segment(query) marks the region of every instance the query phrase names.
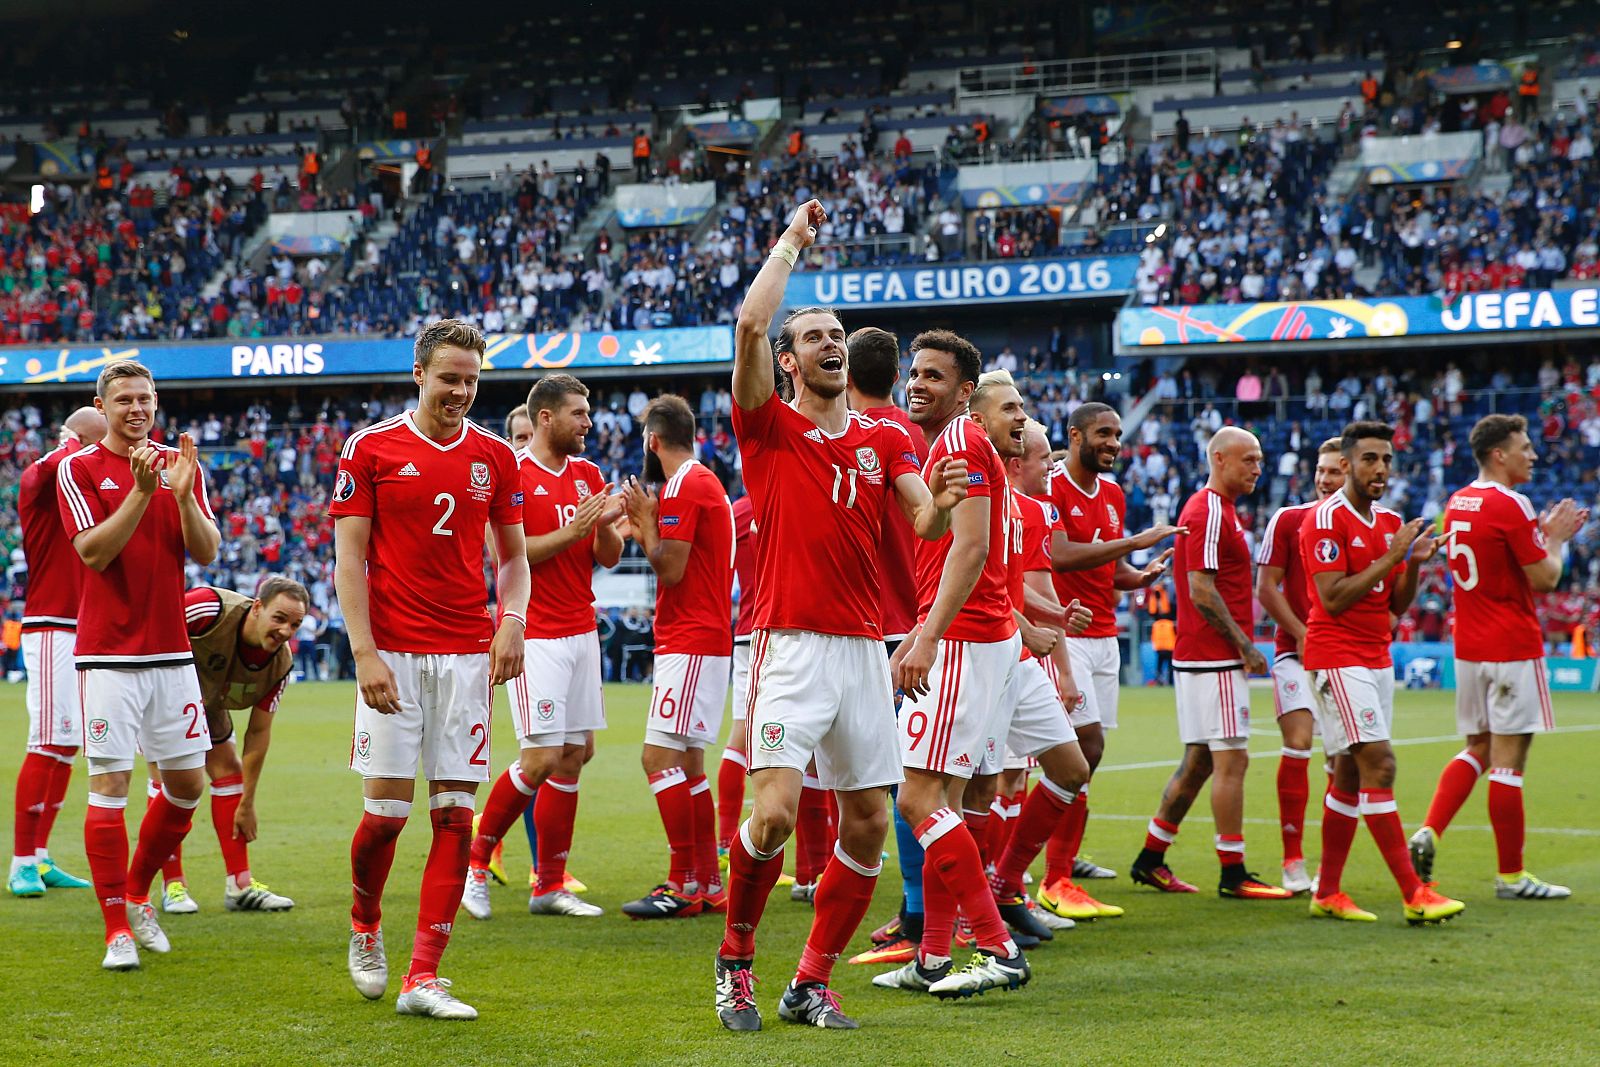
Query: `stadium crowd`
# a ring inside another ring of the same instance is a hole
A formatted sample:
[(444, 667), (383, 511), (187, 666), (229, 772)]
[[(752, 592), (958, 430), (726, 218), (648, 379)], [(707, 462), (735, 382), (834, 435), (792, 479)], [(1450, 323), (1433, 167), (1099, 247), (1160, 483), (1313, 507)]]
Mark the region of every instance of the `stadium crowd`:
[[(1264, 367), (1240, 361), (1208, 361), (1173, 372), (1151, 372), (1139, 384), (1154, 392), (1155, 408), (1124, 440), (1119, 480), (1125, 489), (1130, 529), (1175, 520), (1178, 503), (1205, 481), (1204, 441), (1223, 424), (1244, 426), (1262, 438), (1269, 468), (1255, 492), (1239, 501), (1240, 516), (1254, 536), (1278, 505), (1308, 499), (1317, 445), (1350, 419), (1375, 416), (1396, 426), (1397, 466), (1386, 501), (1404, 514), (1436, 518), (1449, 494), (1474, 476), (1465, 429), (1490, 409), (1528, 414), (1541, 455), (1536, 479), (1526, 490), (1538, 506), (1565, 495), (1600, 506), (1600, 359), (1569, 358), (1522, 376), (1504, 368), (1470, 373), (1453, 362), (1429, 369), (1343, 361)], [(326, 509), (341, 446), (351, 433), (404, 410), (413, 394), (382, 386), (363, 400), (332, 393), (296, 402), (255, 398), (240, 411), (191, 407), (181, 391), (171, 393), (161, 435), (170, 440), (186, 429), (200, 443), (223, 540), (217, 559), (208, 569), (191, 566), (190, 580), (246, 590), (269, 573), (301, 580), (313, 593), (312, 613), (301, 639), (326, 648), (326, 669), (335, 675), (352, 669), (332, 579), (332, 524)], [(656, 383), (599, 384), (587, 454), (613, 484), (641, 470), (641, 415), (656, 391), (677, 391), (689, 399), (698, 417), (696, 454), (736, 496), (740, 491), (740, 460), (731, 428), (732, 399), (724, 380), (669, 380)], [(988, 359), (988, 368), (1014, 371), (1026, 392), (1030, 412), (1062, 446), (1070, 413), (1105, 386), (1095, 375), (1081, 375), (1055, 338), (1017, 352), (1007, 344)], [(14, 499), (19, 471), (51, 445), (43, 437), (61, 414), (30, 403), (0, 416), (0, 552), (10, 562), (3, 587), (6, 618), (18, 618), (25, 580)], [(1600, 628), (1600, 517), (1571, 542), (1571, 564), (1557, 592), (1544, 596), (1555, 642), (1578, 623)], [(648, 644), (649, 613), (613, 610), (605, 618), (608, 677), (637, 676)], [(1448, 631), (1448, 569), (1438, 560), (1426, 570), (1427, 584), (1404, 623), (1404, 632), (1428, 639)], [(500, 429), (507, 405), (482, 402), (478, 414), (483, 424)]]

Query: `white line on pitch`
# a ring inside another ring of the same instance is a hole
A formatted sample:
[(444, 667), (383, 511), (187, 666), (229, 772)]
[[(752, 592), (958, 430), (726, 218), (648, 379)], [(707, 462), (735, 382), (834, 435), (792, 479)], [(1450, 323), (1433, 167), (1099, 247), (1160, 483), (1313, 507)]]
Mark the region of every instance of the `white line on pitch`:
[[(1175, 759), (1122, 764), (1102, 765), (1094, 771), (1096, 775), (1111, 772), (1167, 768), (1176, 767), (1179, 761)], [(1402, 747), (1464, 740), (1458, 734), (1399, 739), (1391, 741), (1391, 747)], [(1600, 723), (1592, 724), (1581, 724), (1557, 727), (1545, 733), (1568, 733), (1600, 731)], [(1266, 750), (1253, 751), (1248, 754), (1255, 759), (1279, 755), (1282, 749), (1275, 748)]]

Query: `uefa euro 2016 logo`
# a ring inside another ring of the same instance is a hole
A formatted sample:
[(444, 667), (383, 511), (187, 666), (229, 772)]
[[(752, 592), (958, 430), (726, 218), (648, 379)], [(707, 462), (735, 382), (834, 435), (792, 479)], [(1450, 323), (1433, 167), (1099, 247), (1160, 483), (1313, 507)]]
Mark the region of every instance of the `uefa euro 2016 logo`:
[(1339, 558), (1340, 552), (1338, 544), (1330, 538), (1324, 538), (1319, 541), (1314, 550), (1315, 559), (1321, 563), (1333, 563)]

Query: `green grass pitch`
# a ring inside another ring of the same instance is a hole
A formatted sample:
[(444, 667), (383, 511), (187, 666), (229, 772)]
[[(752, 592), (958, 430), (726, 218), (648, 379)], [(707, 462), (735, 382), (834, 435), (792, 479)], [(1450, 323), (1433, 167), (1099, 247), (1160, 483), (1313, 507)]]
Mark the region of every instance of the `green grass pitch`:
[[(1128, 908), (1126, 918), (1084, 924), (1031, 954), (1036, 976), (1026, 990), (953, 1004), (870, 987), (868, 969), (840, 964), (834, 985), (863, 1028), (855, 1033), (801, 1031), (778, 1020), (774, 1006), (800, 952), (812, 911), (775, 892), (759, 935), (758, 989), (768, 1029), (754, 1036), (723, 1033), (712, 1014), (711, 959), (721, 931), (718, 917), (635, 924), (616, 910), (664, 874), (666, 845), (637, 760), (649, 690), (635, 685), (608, 689), (611, 724), (585, 774), (572, 866), (608, 914), (593, 920), (528, 916), (522, 884), (494, 889), (495, 918), (479, 924), (462, 912), (442, 970), (483, 1017), (470, 1025), (397, 1017), (392, 1006), (410, 943), (428, 820), (417, 816), (402, 837), (385, 904), (392, 977), (385, 1000), (364, 1002), (345, 975), (349, 839), (359, 813), (359, 780), (346, 769), (353, 684), (296, 685), (286, 695), (259, 805), (262, 833), (252, 855), (257, 875), (299, 902), (288, 914), (228, 914), (221, 909), (222, 870), (205, 803), (186, 850), (186, 868), (202, 913), (163, 919), (175, 948), (131, 975), (102, 973), (99, 917), (88, 891), (54, 891), (41, 900), (0, 899), (0, 976), (12, 1002), (0, 1039), (5, 1062), (303, 1064), (810, 1064), (1227, 1062), (1302, 1063), (1596, 1062), (1600, 1057), (1594, 1002), (1600, 909), (1600, 833), (1591, 806), (1600, 790), (1600, 703), (1591, 695), (1559, 694), (1560, 733), (1534, 743), (1527, 780), (1530, 869), (1577, 892), (1567, 902), (1498, 902), (1493, 895), (1494, 856), (1482, 784), (1443, 842), (1436, 872), (1443, 890), (1469, 903), (1464, 916), (1438, 929), (1406, 927), (1395, 888), (1364, 829), (1357, 840), (1344, 887), (1381, 919), (1374, 925), (1309, 920), (1305, 902), (1240, 902), (1216, 898), (1209, 808), (1202, 797), (1171, 854), (1173, 866), (1205, 892), (1173, 898), (1129, 885), (1125, 871), (1178, 749), (1170, 690), (1128, 690), (1096, 784), (1086, 852), (1125, 875), (1094, 886), (1097, 895)], [(1449, 693), (1403, 691), (1397, 696), (1398, 794), (1408, 832), (1421, 818), (1441, 764), (1457, 750)], [(1277, 735), (1257, 734), (1247, 796), (1250, 866), (1273, 879), (1280, 859), (1273, 788)], [(87, 875), (81, 836), (85, 788), (80, 762), (52, 847), (66, 868)], [(0, 779), (10, 791), (25, 734), (22, 686), (0, 688), (0, 717), (13, 741), (0, 756)], [(892, 859), (855, 950), (896, 905), (898, 883)], [(498, 771), (513, 754), (502, 698), (493, 763)], [(518, 835), (506, 848), (509, 868), (525, 871), (527, 845)], [(1307, 846), (1314, 865), (1318, 838), (1313, 820)], [(137, 783), (130, 829), (142, 810)]]

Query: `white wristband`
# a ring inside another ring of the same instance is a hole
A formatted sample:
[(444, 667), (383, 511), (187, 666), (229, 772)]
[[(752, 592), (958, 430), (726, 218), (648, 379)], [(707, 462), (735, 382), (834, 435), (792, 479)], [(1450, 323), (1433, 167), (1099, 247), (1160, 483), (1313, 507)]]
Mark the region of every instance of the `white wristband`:
[(769, 257), (782, 259), (791, 267), (795, 266), (800, 251), (792, 244), (784, 240), (780, 240), (772, 247)]
[(506, 619), (516, 619), (526, 630), (526, 619), (522, 614), (512, 611), (507, 610), (502, 612), (502, 622)]

